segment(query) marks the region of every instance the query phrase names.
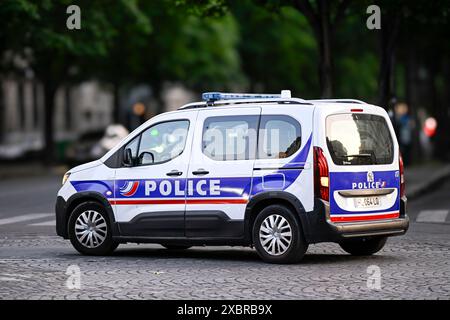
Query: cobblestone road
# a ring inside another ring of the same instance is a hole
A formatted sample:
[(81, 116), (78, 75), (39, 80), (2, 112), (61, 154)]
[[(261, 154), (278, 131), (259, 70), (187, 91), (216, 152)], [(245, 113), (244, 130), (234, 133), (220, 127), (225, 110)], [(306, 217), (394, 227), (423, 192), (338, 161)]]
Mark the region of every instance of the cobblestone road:
[[(87, 257), (79, 255), (68, 242), (55, 236), (53, 205), (56, 192), (60, 184), (60, 177), (37, 178), (18, 181), (0, 181), (0, 299), (218, 299), (450, 299), (450, 197), (450, 182), (419, 200), (408, 204), (408, 212), (413, 222), (406, 236), (390, 238), (382, 252), (370, 257), (353, 257), (346, 254), (336, 244), (321, 244), (311, 246), (302, 263), (294, 265), (272, 265), (261, 262), (253, 249), (224, 247), (192, 248), (186, 251), (171, 252), (157, 245), (121, 245), (112, 257)], [(67, 289), (66, 282), (69, 277), (66, 272), (70, 265), (79, 266), (81, 273), (81, 289)], [(381, 274), (380, 290), (368, 288), (367, 284), (376, 269), (369, 266), (378, 266)]]
[[(55, 237), (18, 236), (0, 239), (0, 299), (319, 299), (397, 299), (450, 299), (450, 239), (442, 236), (450, 226), (442, 226), (442, 233), (421, 233), (417, 223), (409, 235), (390, 239), (387, 246), (377, 255), (370, 257), (352, 257), (346, 254), (335, 244), (321, 244), (311, 246), (303, 262), (296, 265), (273, 265), (262, 263), (252, 249), (224, 247), (192, 248), (185, 251), (169, 251), (157, 245), (122, 245), (112, 257), (85, 257), (77, 254), (68, 242)], [(71, 265), (77, 265), (81, 271), (81, 289), (68, 289), (66, 270)], [(367, 285), (369, 274), (367, 268), (372, 265), (379, 266), (381, 273), (381, 289), (369, 289)]]

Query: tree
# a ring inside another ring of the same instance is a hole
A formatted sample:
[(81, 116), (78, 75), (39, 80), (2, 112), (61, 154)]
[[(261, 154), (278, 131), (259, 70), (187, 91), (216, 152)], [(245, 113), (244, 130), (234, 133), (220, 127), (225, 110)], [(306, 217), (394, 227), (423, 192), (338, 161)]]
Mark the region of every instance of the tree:
[[(31, 15), (34, 13), (27, 1), (5, 1), (0, 4), (0, 84), (3, 84), (3, 75), (23, 71), (17, 69), (12, 52), (21, 49), (16, 39), (18, 39), (17, 34), (21, 34), (25, 29), (21, 22), (23, 18), (22, 12), (26, 12)], [(3, 92), (3, 88), (0, 88), (0, 141), (3, 139), (4, 129), (6, 123), (5, 110)]]
[(319, 76), (322, 98), (328, 98), (332, 97), (334, 92), (333, 79), (333, 43), (335, 32), (343, 18), (351, 0), (341, 0), (332, 2), (325, 0), (292, 0), (292, 6), (304, 14), (313, 30), (315, 35), (319, 50)]
[[(148, 16), (157, 31), (149, 36), (143, 53), (140, 57), (141, 74), (139, 79), (150, 84), (157, 100), (161, 100), (160, 95), (164, 82), (180, 82), (188, 88), (197, 91), (203, 90), (230, 89), (238, 87), (245, 83), (245, 78), (241, 71), (240, 58), (236, 48), (239, 37), (236, 23), (232, 16), (225, 12), (216, 8), (215, 4), (211, 6), (206, 1), (200, 4), (195, 1), (180, 1), (175, 7), (172, 1), (148, 1), (142, 9)], [(162, 102), (156, 112), (161, 112)]]
[[(262, 0), (254, 0), (255, 4), (262, 4), (271, 11), (280, 12), (280, 8), (288, 6), (302, 13), (306, 18), (313, 31), (319, 52), (318, 67), (319, 80), (321, 91), (321, 96), (325, 98), (332, 96), (334, 91), (333, 80), (333, 50), (332, 52), (334, 33), (343, 18), (351, 0), (340, 0), (336, 1), (320, 0), (280, 0), (276, 1)], [(180, 2), (194, 5), (194, 8), (206, 8), (205, 11), (217, 13), (222, 12), (224, 7), (237, 8), (243, 2), (236, 3), (232, 1), (221, 0), (207, 1), (207, 5), (200, 5), (205, 1), (197, 0), (184, 0)], [(299, 29), (294, 32), (301, 32)], [(299, 69), (297, 72), (302, 73)]]
[(239, 26), (240, 38), (238, 47), (241, 58), (243, 71), (249, 80), (249, 90), (260, 92), (278, 92), (283, 89), (291, 89), (299, 96), (306, 98), (316, 97), (320, 93), (316, 69), (317, 61), (317, 48), (314, 35), (304, 16), (292, 7), (280, 7), (275, 10), (271, 10), (266, 6), (261, 6), (250, 0), (245, 0), (238, 3), (231, 2), (229, 7)]
[[(279, 8), (288, 6), (293, 8), (304, 15), (313, 31), (319, 52), (318, 67), (319, 82), (321, 91), (322, 98), (330, 98), (334, 92), (333, 69), (334, 65), (333, 52), (333, 42), (335, 33), (344, 17), (351, 0), (339, 0), (335, 1), (321, 0), (279, 0), (275, 1), (265, 0), (255, 0), (256, 3), (264, 4), (270, 10), (280, 12)], [(301, 32), (299, 29), (295, 32)], [(233, 3), (231, 0), (229, 3)]]
[[(79, 67), (89, 61), (94, 61), (100, 57), (107, 57), (109, 50), (119, 31), (124, 26), (111, 24), (111, 16), (132, 12), (138, 16), (137, 0), (131, 1), (122, 0), (112, 3), (106, 0), (98, 1), (83, 0), (77, 3), (81, 9), (81, 30), (70, 30), (66, 28), (66, 9), (72, 2), (67, 0), (33, 2), (29, 0), (5, 0), (0, 7), (0, 15), (7, 18), (3, 23), (8, 26), (6, 33), (8, 47), (14, 49), (17, 55), (22, 55), (28, 60), (37, 78), (43, 83), (45, 112), (44, 139), (45, 143), (44, 156), (45, 162), (50, 163), (54, 158), (54, 127), (53, 123), (55, 94), (59, 86), (73, 78), (82, 80), (86, 76), (79, 73)], [(124, 18), (123, 24), (130, 22)], [(112, 21), (117, 23), (116, 18)]]
[[(377, 30), (379, 38), (379, 49), (380, 61), (378, 79), (378, 104), (384, 108), (389, 108), (390, 101), (394, 94), (394, 81), (393, 77), (395, 68), (395, 50), (396, 50), (399, 38), (399, 33), (402, 20), (402, 15), (405, 5), (404, 1), (379, 1), (375, 3), (381, 8), (381, 30)], [(369, 0), (365, 4), (369, 5)]]
[[(420, 156), (419, 141), (419, 130), (421, 130), (417, 115), (419, 105), (427, 107), (429, 114), (436, 118), (438, 123), (435, 139), (435, 157), (446, 162), (450, 159), (450, 154), (448, 146), (450, 142), (450, 137), (447, 133), (450, 129), (450, 119), (449, 114), (450, 96), (447, 89), (450, 84), (450, 66), (447, 58), (450, 53), (450, 45), (445, 39), (450, 38), (450, 23), (448, 19), (450, 8), (446, 0), (438, 0), (431, 3), (424, 0), (416, 0), (413, 7), (405, 2), (402, 12), (402, 22), (399, 33), (398, 54), (398, 60), (405, 61), (405, 67), (404, 76), (406, 89), (405, 98), (417, 123), (415, 135), (415, 156)], [(425, 86), (420, 87), (418, 70), (421, 70), (422, 77), (426, 75)]]
[(108, 51), (106, 55), (97, 56), (95, 60), (85, 60), (82, 66), (82, 72), (98, 79), (104, 82), (112, 85), (113, 99), (112, 118), (114, 123), (121, 123), (123, 119), (120, 113), (120, 92), (122, 87), (126, 85), (135, 83), (138, 78), (142, 76), (142, 60), (148, 56), (146, 49), (150, 36), (153, 31), (152, 21), (144, 11), (147, 1), (124, 1), (122, 10), (111, 10), (108, 21), (111, 27), (114, 31), (114, 40), (109, 42), (108, 47)]

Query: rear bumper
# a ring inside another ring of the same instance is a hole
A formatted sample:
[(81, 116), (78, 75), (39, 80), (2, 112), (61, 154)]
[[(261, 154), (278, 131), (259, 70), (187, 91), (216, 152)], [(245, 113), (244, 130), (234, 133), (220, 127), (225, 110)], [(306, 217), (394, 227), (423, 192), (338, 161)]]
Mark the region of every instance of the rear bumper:
[(407, 200), (405, 196), (401, 201), (399, 218), (382, 220), (358, 222), (351, 222), (335, 223), (330, 220), (329, 204), (318, 199), (315, 200), (315, 206), (314, 211), (307, 214), (309, 227), (306, 233), (307, 241), (311, 243), (324, 242), (338, 242), (347, 238), (381, 236), (393, 236), (402, 235), (406, 233), (409, 227), (409, 219), (406, 213), (406, 208)]
[(330, 224), (330, 228), (334, 229), (334, 232), (338, 233), (344, 238), (368, 236), (383, 235), (389, 236), (400, 235), (405, 234), (409, 226), (409, 219), (407, 216), (404, 218), (399, 218), (390, 220), (382, 221), (371, 222), (357, 223), (350, 223)]

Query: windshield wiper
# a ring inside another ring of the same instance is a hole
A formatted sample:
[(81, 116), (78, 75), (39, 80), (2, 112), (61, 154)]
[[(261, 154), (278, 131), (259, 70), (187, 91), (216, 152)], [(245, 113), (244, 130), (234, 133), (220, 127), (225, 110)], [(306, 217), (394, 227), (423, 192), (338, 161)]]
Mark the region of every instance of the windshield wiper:
[(342, 158), (370, 158), (372, 160), (372, 164), (377, 164), (377, 159), (371, 154), (365, 153), (361, 153), (363, 154), (359, 154), (345, 155), (339, 156)]
[(351, 155), (340, 155), (340, 157), (346, 157), (344, 158), (355, 157), (370, 157), (371, 159), (372, 155), (370, 154), (355, 154)]

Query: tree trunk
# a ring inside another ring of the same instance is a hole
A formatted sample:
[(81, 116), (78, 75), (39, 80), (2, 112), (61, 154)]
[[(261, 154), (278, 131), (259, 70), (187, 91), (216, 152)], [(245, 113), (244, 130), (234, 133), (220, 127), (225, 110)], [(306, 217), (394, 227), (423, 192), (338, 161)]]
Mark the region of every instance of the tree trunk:
[[(438, 126), (437, 127), (435, 137), (435, 144), (434, 153), (437, 159), (444, 161), (448, 161), (448, 154), (449, 156), (448, 146), (450, 142), (449, 139), (448, 128), (449, 130), (449, 117), (447, 107), (444, 103), (444, 101), (438, 101), (439, 93), (437, 89), (436, 80), (439, 68), (437, 59), (433, 59), (430, 63), (429, 96), (430, 101), (432, 105), (432, 115), (436, 118)], [(444, 73), (449, 71), (445, 70)], [(448, 77), (446, 80), (448, 81)]]
[(121, 119), (120, 100), (120, 85), (117, 83), (113, 83), (113, 112), (112, 119), (114, 124), (122, 123)]
[(153, 95), (154, 98), (156, 102), (156, 107), (154, 110), (155, 115), (157, 115), (164, 112), (165, 110), (165, 105), (162, 97), (163, 85), (160, 81), (153, 83), (152, 87)]
[(24, 80), (20, 78), (17, 82), (18, 87), (17, 94), (17, 99), (18, 103), (17, 108), (18, 106), (19, 120), (19, 126), (22, 133), (26, 132), (26, 119), (25, 115), (26, 111), (25, 109), (24, 88)]
[(389, 101), (391, 97), (390, 86), (391, 80), (390, 78), (392, 73), (391, 64), (391, 56), (392, 52), (389, 49), (387, 43), (387, 35), (381, 35), (381, 57), (379, 73), (378, 82), (378, 102), (379, 106), (384, 107), (382, 108), (388, 109), (389, 105)]
[(412, 162), (416, 161), (420, 161), (423, 153), (422, 153), (420, 141), (421, 124), (418, 115), (418, 103), (416, 93), (417, 88), (416, 85), (416, 79), (417, 65), (416, 54), (414, 49), (407, 47), (407, 54), (405, 66), (405, 90), (406, 102), (409, 108), (411, 117), (412, 117), (414, 126), (412, 130), (412, 135), (411, 156)]
[[(446, 161), (450, 161), (450, 151), (448, 146), (450, 145), (450, 137), (449, 133), (450, 127), (450, 108), (449, 110), (450, 102), (450, 90), (446, 89), (448, 90), (444, 90), (443, 95), (441, 102), (441, 108), (443, 120), (439, 128), (439, 124), (438, 123), (437, 134), (441, 134), (444, 140), (443, 142), (442, 159)], [(446, 59), (443, 63), (443, 72), (445, 88), (450, 88), (450, 62)]]
[(294, 3), (295, 7), (305, 16), (313, 30), (319, 50), (319, 57), (318, 68), (321, 93), (321, 98), (329, 98), (333, 96), (334, 89), (333, 86), (333, 63), (332, 50), (333, 28), (336, 28), (344, 14), (345, 10), (348, 5), (348, 1), (342, 1), (332, 22), (331, 17), (330, 6), (328, 0), (317, 0), (317, 9), (315, 9), (309, 0), (296, 0)]
[(33, 79), (32, 86), (32, 97), (33, 103), (32, 101), (33, 113), (32, 111), (33, 116), (33, 120), (32, 124), (33, 130), (36, 130), (40, 128), (39, 115), (40, 115), (39, 104), (39, 98), (38, 89), (39, 91), (38, 83), (36, 79)]
[(71, 94), (71, 89), (70, 85), (66, 85), (64, 89), (64, 99), (65, 109), (64, 107), (65, 113), (65, 129), (69, 132), (72, 128), (72, 104), (71, 97), (70, 92)]
[(3, 85), (3, 80), (0, 76), (0, 143), (3, 142), (5, 130), (5, 117), (6, 111), (4, 98)]
[(54, 132), (54, 117), (55, 101), (55, 97), (57, 86), (50, 81), (45, 80), (43, 81), (44, 93), (44, 157), (43, 155), (44, 164), (49, 165), (55, 162), (55, 155)]
[(396, 13), (392, 14), (387, 14), (386, 16), (382, 16), (382, 25), (380, 33), (380, 53), (381, 59), (378, 80), (378, 102), (381, 107), (388, 109), (390, 100), (394, 94), (391, 87), (393, 82), (392, 77), (394, 72), (394, 68), (393, 64), (396, 44), (399, 30), (400, 16)]
[(331, 47), (331, 28), (329, 6), (327, 0), (321, 0), (318, 2), (318, 6), (320, 25), (316, 32), (316, 36), (318, 41), (319, 49), (319, 55), (320, 59), (319, 64), (319, 78), (321, 90), (321, 98), (332, 98), (333, 94), (333, 67)]

